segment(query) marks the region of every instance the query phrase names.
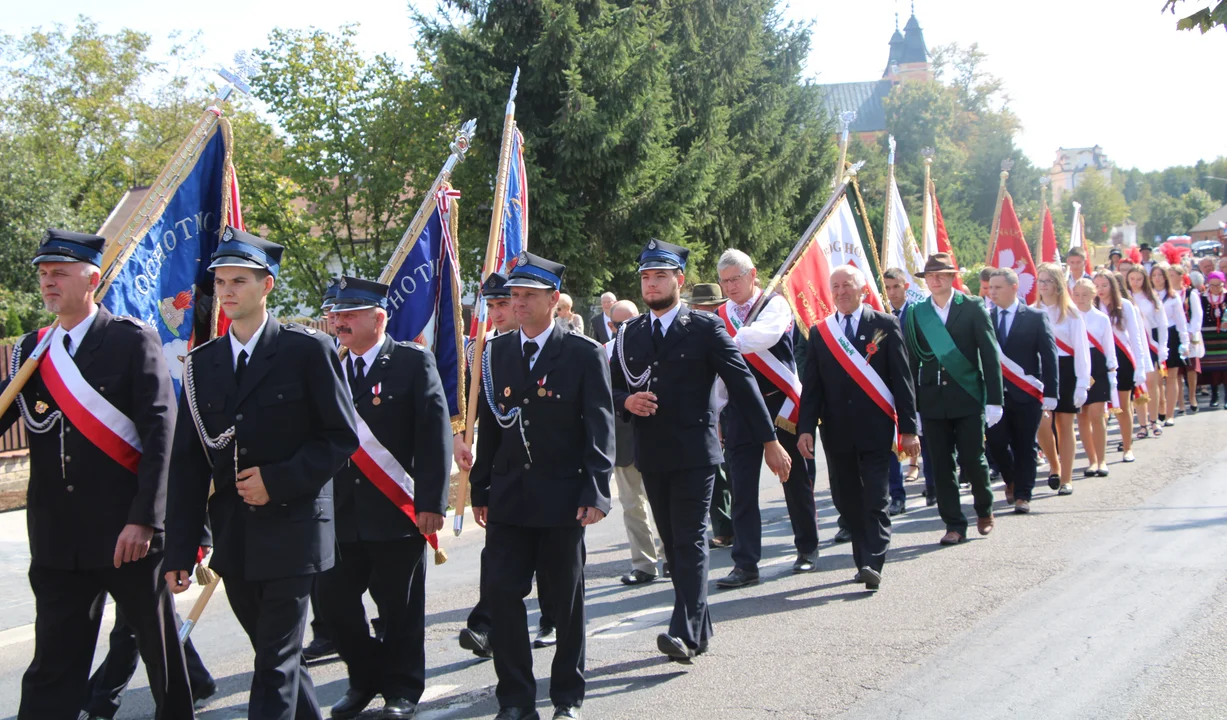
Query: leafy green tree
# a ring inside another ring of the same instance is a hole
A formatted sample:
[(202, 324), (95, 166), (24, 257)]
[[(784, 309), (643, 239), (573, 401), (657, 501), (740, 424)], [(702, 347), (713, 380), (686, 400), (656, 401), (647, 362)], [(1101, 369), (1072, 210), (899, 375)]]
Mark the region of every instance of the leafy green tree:
[[(1179, 19), (1177, 23), (1177, 30), (1199, 30), (1202, 34), (1206, 34), (1216, 27), (1227, 25), (1227, 0), (1219, 0), (1215, 2), (1210, 2), (1207, 7), (1201, 8), (1189, 15)], [(1183, 0), (1165, 0), (1162, 10), (1176, 15), (1178, 3)]]
[(1101, 243), (1108, 239), (1103, 230), (1105, 226), (1109, 228), (1121, 224), (1129, 215), (1129, 208), (1121, 191), (1111, 185), (1099, 172), (1089, 171), (1081, 176), (1078, 186), (1065, 202), (1072, 207), (1073, 200), (1081, 203), (1081, 212), (1085, 219), (1086, 236), (1089, 241)]

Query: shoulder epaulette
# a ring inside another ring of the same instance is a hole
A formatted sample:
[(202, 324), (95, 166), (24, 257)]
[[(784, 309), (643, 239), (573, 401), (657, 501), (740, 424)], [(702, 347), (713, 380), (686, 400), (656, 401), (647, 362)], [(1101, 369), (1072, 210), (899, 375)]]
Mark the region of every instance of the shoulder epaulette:
[(587, 343), (600, 347), (604, 347), (600, 342), (582, 333), (571, 331), (567, 333), (567, 337), (574, 337)]
[(283, 329), (291, 330), (311, 336), (314, 336), (320, 333), (314, 328), (310, 327), (291, 322), (292, 323), (286, 323), (282, 325)]
[(137, 318), (125, 315), (112, 315), (112, 320), (134, 325), (140, 328), (145, 328), (150, 327), (148, 324)]
[(395, 346), (411, 348), (423, 352), (427, 352), (426, 347), (418, 343), (410, 341), (396, 341)]
[(203, 343), (196, 346), (191, 349), (188, 354), (193, 354), (202, 349), (226, 337), (226, 335), (224, 334), (208, 340)]

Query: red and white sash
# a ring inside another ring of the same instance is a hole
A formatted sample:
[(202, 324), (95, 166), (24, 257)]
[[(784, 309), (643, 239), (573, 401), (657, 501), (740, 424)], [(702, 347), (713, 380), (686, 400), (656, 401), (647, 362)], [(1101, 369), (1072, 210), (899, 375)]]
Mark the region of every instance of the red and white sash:
[(823, 321), (817, 324), (816, 328), (832, 355), (855, 382), (884, 413), (894, 422), (898, 422), (893, 395), (877, 372), (844, 335), (837, 322), (833, 313)]
[[(68, 334), (62, 328), (58, 328), (39, 367), (40, 376), (61, 412), (83, 436), (116, 462), (133, 473), (137, 471), (142, 455), (142, 444), (135, 423), (112, 404), (85, 380), (60, 338)], [(44, 337), (48, 327), (38, 332), (39, 341)]]
[[(768, 351), (751, 353), (742, 353), (749, 365), (756, 369), (776, 387), (784, 393), (786, 398), (775, 420), (776, 425), (794, 433), (799, 416), (799, 401), (802, 388), (797, 372), (778, 359)], [(741, 324), (735, 317), (730, 315), (727, 302), (718, 307), (717, 313), (724, 322), (729, 335), (735, 337)]]
[[(362, 416), (355, 412), (359, 442), (359, 449), (350, 457), (365, 476), (370, 481), (413, 522), (417, 522), (414, 500), (414, 481), (392, 454), (374, 435)], [(425, 538), (433, 548), (438, 549), (438, 541), (436, 533)]]
[(1069, 356), (1074, 356), (1074, 349), (1067, 343), (1054, 335), (1055, 345), (1059, 350)]
[(1119, 353), (1123, 353), (1135, 369), (1139, 367), (1136, 360), (1128, 346), (1122, 340), (1117, 334), (1117, 333), (1114, 329), (1113, 334), (1114, 342)]
[(1003, 351), (999, 349), (999, 357), (1003, 378), (1025, 393), (1042, 403), (1044, 399), (1044, 385), (1040, 380), (1026, 373), (1021, 366), (1007, 356)]

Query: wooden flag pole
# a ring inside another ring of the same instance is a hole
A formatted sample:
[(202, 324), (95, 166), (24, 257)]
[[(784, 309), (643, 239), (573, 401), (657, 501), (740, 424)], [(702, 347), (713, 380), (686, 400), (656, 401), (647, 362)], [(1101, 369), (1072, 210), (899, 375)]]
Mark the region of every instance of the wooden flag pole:
[[(927, 259), (928, 254), (927, 235), (928, 229), (933, 222), (931, 205), (932, 201), (931, 174), (931, 166), (935, 152), (934, 148), (926, 147), (921, 150), (924, 160), (924, 189), (922, 195), (922, 237), (923, 253)], [(933, 243), (936, 247), (936, 237)]]
[(888, 244), (892, 242), (891, 224), (893, 199), (892, 190), (895, 178), (895, 164), (896, 142), (893, 135), (888, 135), (889, 152), (888, 157), (888, 176), (887, 176), (883, 231), (883, 242), (880, 250), (879, 267), (884, 270), (888, 263)]
[(1006, 190), (1006, 182), (1009, 176), (1009, 172), (1014, 162), (1008, 158), (1001, 162), (1000, 182), (994, 214), (985, 262), (986, 266), (991, 264), (998, 236), (1003, 202)]
[[(515, 100), (520, 72), (517, 66), (506, 107), (498, 166), (492, 206), (492, 215), (484, 264), (481, 278), (483, 282), (495, 270), (499, 237), (502, 229), (505, 198), (515, 127)], [(470, 371), (470, 384), (466, 409), (466, 422), (463, 438), (465, 449), (472, 449), (481, 381), (481, 362), (485, 346), (486, 327), (479, 327), (475, 341), (474, 363)], [(453, 526), (454, 535), (459, 536), (463, 529), (464, 510), (468, 501), (469, 471), (461, 470)]]

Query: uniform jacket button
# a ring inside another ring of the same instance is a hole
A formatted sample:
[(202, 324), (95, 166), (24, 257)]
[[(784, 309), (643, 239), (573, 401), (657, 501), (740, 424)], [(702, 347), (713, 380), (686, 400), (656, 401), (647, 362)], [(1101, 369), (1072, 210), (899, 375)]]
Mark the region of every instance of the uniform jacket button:
[(69, 462), (71, 462), (71, 456), (67, 456), (67, 454), (64, 459), (66, 463)]
[(241, 456), (242, 455), (247, 455), (247, 448), (240, 448), (239, 452)]
[(524, 469), (530, 469), (530, 463), (525, 463), (524, 465)]
[(277, 396), (277, 397), (279, 400), (284, 398), (283, 394), (279, 393)]
[(242, 421), (244, 416), (242, 416), (244, 415), (240, 413), (235, 416), (236, 421)]
[(254, 505), (250, 505), (249, 507), (249, 511), (252, 512), (256, 512), (256, 508)]
[(72, 493), (74, 490), (74, 486), (70, 485), (69, 484), (66, 488), (66, 492)]
[(527, 427), (531, 423), (527, 420), (525, 420), (523, 424)]
[(522, 404), (526, 404), (525, 405), (529, 403), (529, 399), (528, 398), (524, 398), (522, 401)]

